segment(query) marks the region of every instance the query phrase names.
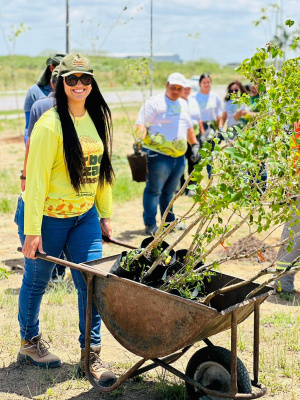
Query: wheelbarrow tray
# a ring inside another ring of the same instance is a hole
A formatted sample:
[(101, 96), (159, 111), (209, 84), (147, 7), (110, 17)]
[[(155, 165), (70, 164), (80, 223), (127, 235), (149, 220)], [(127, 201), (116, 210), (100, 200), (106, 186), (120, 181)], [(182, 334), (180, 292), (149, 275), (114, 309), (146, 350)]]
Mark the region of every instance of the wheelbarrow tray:
[[(262, 302), (273, 293), (273, 289), (269, 287), (264, 287), (251, 300), (243, 301), (247, 294), (257, 287), (258, 283), (250, 283), (238, 289), (229, 291), (223, 295), (218, 295), (212, 299), (210, 306), (182, 298), (139, 283), (116, 276), (105, 271), (111, 267), (117, 256), (107, 257), (104, 263), (104, 259), (86, 263), (92, 267), (93, 281), (93, 300), (107, 328), (117, 341), (129, 351), (145, 359), (150, 359), (167, 356), (179, 350), (223, 331), (230, 329), (232, 312), (235, 311), (237, 323), (241, 323), (254, 311), (254, 307)], [(205, 281), (206, 292), (209, 293), (226, 285), (240, 282), (244, 280), (216, 271), (216, 275), (211, 277), (211, 282)]]

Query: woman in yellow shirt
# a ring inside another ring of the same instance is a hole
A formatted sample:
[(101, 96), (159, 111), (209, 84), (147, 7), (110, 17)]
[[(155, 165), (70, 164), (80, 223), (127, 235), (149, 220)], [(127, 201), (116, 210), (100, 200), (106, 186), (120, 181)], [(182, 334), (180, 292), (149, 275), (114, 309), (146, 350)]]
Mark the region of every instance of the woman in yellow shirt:
[[(113, 171), (111, 163), (111, 143), (112, 135), (110, 110), (105, 102), (93, 77), (93, 70), (90, 60), (82, 54), (69, 54), (61, 62), (56, 91), (56, 106), (45, 113), (36, 124), (32, 133), (26, 173), (26, 188), (18, 216), (19, 233), (25, 258), (25, 271), (19, 297), (19, 319), (21, 338), (21, 345), (18, 357), (19, 362), (28, 361), (35, 365), (43, 367), (56, 367), (61, 365), (60, 358), (49, 352), (39, 330), (39, 311), (42, 298), (51, 276), (54, 264), (34, 257), (37, 250), (58, 257), (63, 251), (67, 259), (75, 263), (90, 261), (102, 257), (102, 243), (101, 232), (111, 238), (110, 217), (112, 213), (112, 199), (111, 186), (113, 178)], [(101, 385), (111, 385), (115, 380), (114, 374), (105, 369), (99, 357), (101, 346), (100, 326), (101, 317), (93, 306), (90, 357), (91, 372)], [(86, 300), (87, 289), (80, 272), (71, 270), (78, 295), (79, 325), (80, 334), (79, 340), (83, 355), (85, 340)]]

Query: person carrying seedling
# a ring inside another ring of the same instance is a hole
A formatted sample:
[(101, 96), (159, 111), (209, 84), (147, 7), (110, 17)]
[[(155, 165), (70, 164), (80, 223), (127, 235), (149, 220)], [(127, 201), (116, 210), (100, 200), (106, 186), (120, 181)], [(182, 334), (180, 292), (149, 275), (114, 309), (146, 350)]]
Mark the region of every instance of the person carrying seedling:
[[(181, 97), (186, 80), (182, 74), (176, 72), (169, 75), (166, 85), (166, 92), (153, 97), (147, 100), (140, 110), (136, 123), (138, 132), (142, 135), (144, 147), (146, 149), (148, 160), (148, 168), (147, 181), (143, 196), (143, 216), (145, 227), (145, 233), (148, 235), (155, 234), (157, 229), (156, 221), (157, 207), (160, 206), (161, 215), (163, 215), (176, 190), (185, 167), (185, 155), (187, 148), (187, 141), (191, 146), (191, 158), (196, 162), (199, 158), (199, 145), (194, 130), (187, 103)], [(165, 221), (169, 223), (175, 220), (175, 217), (172, 208)]]

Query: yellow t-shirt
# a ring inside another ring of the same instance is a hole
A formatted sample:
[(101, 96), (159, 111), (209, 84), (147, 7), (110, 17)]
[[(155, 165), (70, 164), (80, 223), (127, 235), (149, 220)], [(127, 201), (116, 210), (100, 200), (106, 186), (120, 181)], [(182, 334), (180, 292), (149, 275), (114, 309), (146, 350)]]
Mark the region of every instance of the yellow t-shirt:
[(68, 218), (84, 214), (95, 204), (100, 218), (109, 218), (112, 213), (112, 190), (109, 184), (99, 185), (99, 177), (100, 165), (103, 153), (103, 144), (94, 125), (87, 111), (83, 117), (75, 119), (75, 128), (81, 144), (87, 168), (87, 175), (79, 193), (76, 193), (69, 178), (63, 152), (63, 138), (61, 125), (58, 113), (52, 108), (40, 117), (32, 132), (26, 172), (26, 190), (23, 195), (25, 203), (25, 219), (24, 233), (28, 235), (40, 235), (43, 215), (58, 218)]

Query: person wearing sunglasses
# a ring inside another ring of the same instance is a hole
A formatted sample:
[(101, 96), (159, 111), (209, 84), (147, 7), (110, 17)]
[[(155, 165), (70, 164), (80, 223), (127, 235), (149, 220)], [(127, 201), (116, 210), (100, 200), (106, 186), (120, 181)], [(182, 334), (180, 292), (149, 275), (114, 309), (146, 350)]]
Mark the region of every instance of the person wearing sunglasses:
[(246, 124), (245, 116), (249, 113), (249, 109), (245, 104), (239, 105), (233, 102), (233, 98), (242, 95), (243, 93), (248, 94), (246, 88), (238, 81), (234, 81), (229, 84), (227, 88), (227, 93), (225, 97), (223, 117), (223, 125), (227, 121), (228, 128), (232, 128), (234, 130), (228, 132), (228, 139), (233, 140), (237, 133), (235, 127), (237, 126), (243, 128)]
[[(112, 141), (111, 114), (94, 78), (93, 69), (90, 61), (84, 54), (70, 54), (62, 59), (56, 88), (56, 106), (44, 113), (34, 126), (27, 163), (26, 189), (23, 195), (25, 207), (21, 207), (18, 218), (19, 233), (25, 258), (25, 271), (19, 296), (19, 320), (21, 339), (21, 344), (18, 356), (19, 362), (28, 362), (41, 367), (57, 367), (61, 365), (59, 357), (49, 352), (47, 343), (43, 340), (39, 328), (39, 314), (41, 301), (55, 264), (34, 257), (37, 250), (59, 258), (63, 250), (67, 260), (77, 263), (91, 261), (102, 257), (102, 234), (112, 238), (110, 219), (112, 212), (112, 195), (111, 186), (113, 178), (113, 171), (111, 163), (111, 147)], [(101, 386), (109, 386), (116, 381), (115, 375), (105, 368), (100, 358), (101, 342), (100, 328), (101, 319), (95, 305), (92, 309), (91, 343), (90, 352), (90, 371)], [(81, 356), (81, 372), (84, 356), (86, 315), (87, 287), (80, 272), (72, 269), (71, 273), (78, 293), (78, 303)]]
[(25, 124), (24, 139), (25, 147), (28, 140), (28, 129), (30, 116), (30, 112), (33, 105), (37, 100), (47, 97), (52, 90), (53, 90), (50, 83), (52, 73), (55, 67), (58, 66), (62, 58), (66, 56), (66, 53), (56, 53), (46, 60), (46, 67), (38, 79), (37, 83), (30, 87), (26, 95), (24, 104), (25, 120)]

